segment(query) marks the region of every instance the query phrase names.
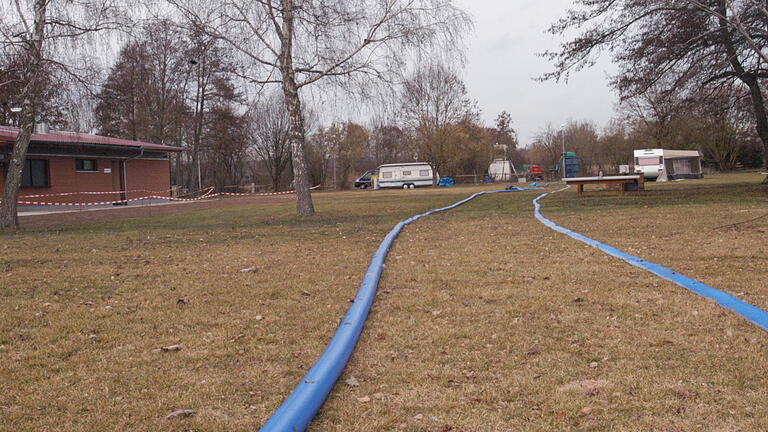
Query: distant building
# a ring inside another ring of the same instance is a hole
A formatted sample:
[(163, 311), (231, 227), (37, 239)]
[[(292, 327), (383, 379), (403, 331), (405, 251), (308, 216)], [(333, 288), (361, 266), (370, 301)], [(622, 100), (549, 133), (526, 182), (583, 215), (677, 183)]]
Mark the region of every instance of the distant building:
[[(175, 147), (81, 133), (39, 130), (32, 136), (24, 168), (20, 196), (85, 192), (117, 192), (113, 194), (99, 195), (99, 199), (90, 197), (86, 202), (117, 200), (141, 196), (141, 192), (119, 195), (118, 191), (168, 191), (170, 187), (170, 153), (180, 151), (180, 147)], [(18, 128), (0, 127), (0, 191), (4, 184), (7, 170)], [(73, 202), (85, 199), (82, 195), (60, 196), (48, 201)]]

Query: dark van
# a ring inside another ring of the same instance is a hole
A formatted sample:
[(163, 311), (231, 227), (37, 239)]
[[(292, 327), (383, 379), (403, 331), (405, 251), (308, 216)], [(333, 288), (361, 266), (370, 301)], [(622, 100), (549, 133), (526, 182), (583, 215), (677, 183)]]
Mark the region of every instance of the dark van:
[(361, 176), (355, 180), (354, 185), (355, 188), (364, 189), (371, 188), (372, 186), (371, 176), (378, 174), (378, 170), (369, 170)]

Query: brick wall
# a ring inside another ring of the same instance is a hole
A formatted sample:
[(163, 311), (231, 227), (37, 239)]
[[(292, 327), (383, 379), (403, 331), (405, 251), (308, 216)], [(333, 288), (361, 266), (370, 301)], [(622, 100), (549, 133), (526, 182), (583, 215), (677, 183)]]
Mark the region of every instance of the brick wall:
[[(157, 192), (158, 195), (170, 196), (170, 160), (145, 160), (138, 159), (126, 161), (127, 183), (127, 190), (145, 190)], [(133, 193), (128, 196), (132, 198), (146, 195), (146, 193)]]
[[(75, 192), (105, 192), (117, 190), (113, 184), (119, 184), (113, 176), (120, 176), (119, 172), (115, 173), (115, 167), (119, 167), (119, 160), (107, 158), (88, 158), (97, 160), (97, 171), (93, 172), (76, 171), (75, 157), (58, 157), (38, 156), (30, 155), (29, 159), (48, 159), (49, 177), (49, 187), (39, 188), (24, 188), (20, 190), (19, 196), (43, 194), (53, 194)], [(168, 160), (150, 160), (134, 159), (126, 162), (127, 180), (127, 186), (128, 190), (144, 189), (148, 191), (163, 192), (170, 188), (170, 164)], [(121, 199), (117, 194), (83, 195), (79, 195), (36, 198), (29, 200), (55, 202), (90, 202), (109, 201)], [(149, 192), (129, 194), (129, 199), (149, 194)], [(3, 187), (4, 179), (0, 171), (0, 191)], [(104, 172), (105, 168), (112, 172)]]

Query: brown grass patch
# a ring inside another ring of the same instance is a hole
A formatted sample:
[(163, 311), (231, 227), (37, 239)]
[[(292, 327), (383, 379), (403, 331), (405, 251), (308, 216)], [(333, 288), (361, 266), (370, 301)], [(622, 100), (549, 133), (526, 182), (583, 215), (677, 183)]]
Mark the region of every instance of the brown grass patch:
[[(762, 412), (768, 392), (766, 333), (708, 301), (544, 227), (532, 218), (531, 192), (484, 196), (454, 211), (417, 222), (406, 229), (389, 256), (376, 303), (351, 363), (311, 429), (321, 431), (494, 431), (587, 429), (592, 430), (765, 430), (768, 426)], [(291, 202), (259, 205), (112, 222), (108, 225), (2, 236), (0, 296), (0, 430), (252, 430), (259, 427), (316, 359), (341, 318), (380, 239), (398, 219), (458, 200), (478, 188), (453, 189), (329, 194), (317, 198), (321, 216), (306, 221), (293, 218)], [(661, 230), (673, 240), (645, 246), (644, 257), (669, 266), (690, 265), (684, 273), (731, 292), (736, 283), (757, 303), (764, 300), (765, 284), (749, 275), (751, 256), (765, 257), (765, 248), (746, 256), (747, 243), (759, 246), (760, 233), (740, 230), (742, 249), (722, 248), (719, 255), (708, 248), (691, 246), (714, 240), (700, 227), (739, 219), (731, 210), (759, 208), (761, 197), (744, 193), (727, 204), (722, 193), (710, 204), (708, 191), (691, 192), (698, 183), (672, 184), (690, 196), (680, 203), (674, 190), (622, 197), (557, 195), (544, 201), (544, 213), (558, 223), (632, 252), (630, 235), (659, 233), (659, 224), (645, 221), (684, 215), (688, 221)], [(165, 421), (163, 417), (178, 409), (196, 409), (197, 415)], [(707, 274), (714, 257), (730, 265)], [(664, 210), (649, 215), (644, 206), (650, 202)], [(567, 385), (584, 385), (584, 391), (557, 391)], [(720, 188), (745, 191), (739, 181)], [(635, 222), (625, 235), (615, 227)], [(352, 375), (360, 386), (343, 384)], [(180, 351), (157, 350), (179, 344)], [(590, 205), (592, 198), (609, 204)]]

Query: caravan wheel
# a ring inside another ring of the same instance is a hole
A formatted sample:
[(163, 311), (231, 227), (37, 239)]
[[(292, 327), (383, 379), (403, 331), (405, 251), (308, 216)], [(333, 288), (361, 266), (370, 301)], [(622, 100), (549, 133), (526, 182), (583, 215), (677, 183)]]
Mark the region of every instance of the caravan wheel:
[(402, 188), (404, 189), (408, 189), (409, 187), (409, 185), (407, 184), (403, 184)]

